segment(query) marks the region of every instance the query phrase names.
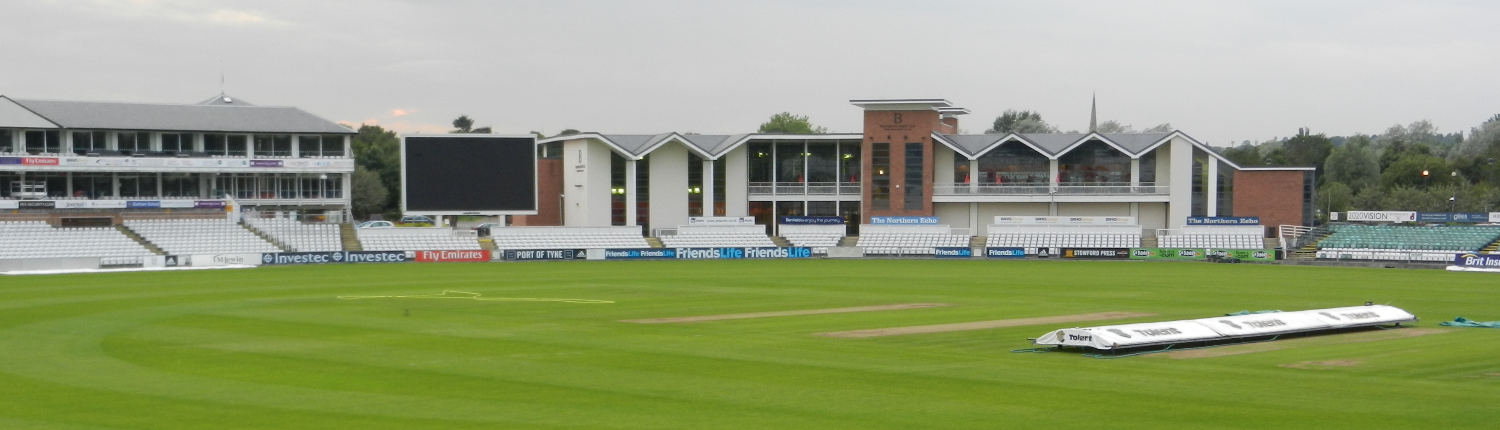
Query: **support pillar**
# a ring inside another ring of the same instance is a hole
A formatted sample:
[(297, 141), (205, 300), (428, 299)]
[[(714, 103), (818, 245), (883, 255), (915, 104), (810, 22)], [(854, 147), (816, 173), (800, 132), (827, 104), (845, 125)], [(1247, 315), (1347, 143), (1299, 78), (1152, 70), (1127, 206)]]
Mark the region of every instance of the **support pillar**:
[(120, 197), (120, 187), (119, 172), (111, 172), (112, 184), (112, 190), (111, 197), (117, 198)]
[(638, 185), (637, 178), (637, 160), (631, 159), (626, 159), (625, 164), (625, 226), (637, 226), (638, 220), (638, 205), (637, 201), (638, 197), (637, 189)]
[(1217, 216), (1218, 181), (1218, 160), (1211, 155), (1205, 154), (1205, 173), (1207, 181), (1205, 188), (1206, 210), (1206, 216), (1211, 217)]
[[(66, 172), (66, 196), (72, 197), (74, 192), (73, 177), (73, 172)], [(24, 181), (24, 173), (22, 178)]]
[(703, 216), (708, 217), (716, 216), (714, 208), (714, 161), (707, 158), (702, 161), (702, 180), (703, 188), (702, 192), (703, 208)]

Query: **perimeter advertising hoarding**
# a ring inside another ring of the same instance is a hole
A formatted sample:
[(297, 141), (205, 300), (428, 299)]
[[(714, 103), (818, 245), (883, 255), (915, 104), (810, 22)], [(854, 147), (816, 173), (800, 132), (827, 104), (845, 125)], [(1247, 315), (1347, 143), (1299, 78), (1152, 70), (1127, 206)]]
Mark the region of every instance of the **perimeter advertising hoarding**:
[(742, 248), (675, 248), (676, 259), (769, 259), (792, 258), (811, 258), (811, 248), (805, 247), (746, 247)]
[(413, 251), (414, 261), (421, 262), (481, 262), (490, 260), (490, 251), (486, 250), (462, 250), (440, 251), (425, 250), (421, 251)]
[(1215, 255), (1221, 257), (1229, 257), (1244, 261), (1274, 261), (1275, 257), (1274, 252), (1270, 250), (1254, 250), (1237, 249), (1233, 250), (1208, 250), (1208, 255)]
[(673, 249), (657, 248), (641, 248), (637, 249), (604, 249), (604, 259), (665, 259), (676, 258), (676, 251)]
[(1017, 224), (1058, 225), (1136, 225), (1136, 218), (1128, 216), (995, 216), (994, 223), (998, 225)]
[(1465, 254), (1455, 254), (1454, 266), (1465, 267), (1476, 267), (1496, 269), (1500, 269), (1500, 255), (1484, 255), (1469, 253)]
[(1015, 247), (987, 247), (985, 250), (985, 256), (989, 258), (1025, 258), (1025, 252), (1023, 248)]
[(1417, 219), (1417, 212), (1411, 211), (1348, 211), (1347, 214), (1348, 221), (1387, 222), (1415, 222)]
[(1443, 222), (1466, 223), (1481, 223), (1490, 222), (1492, 218), (1489, 213), (1450, 213), (1420, 212), (1418, 215), (1418, 221), (1425, 222)]
[(1059, 254), (1059, 258), (1076, 259), (1126, 259), (1130, 257), (1130, 250), (1122, 248), (1063, 248)]
[(300, 252), (266, 253), (261, 255), (261, 264), (266, 265), (297, 264), (363, 263), (390, 262), (407, 262), (412, 260), (406, 251), (335, 251), (331, 252)]
[(1202, 260), (1206, 259), (1207, 253), (1202, 249), (1155, 248), (1133, 248), (1130, 253), (1130, 259), (1157, 259), (1180, 260)]
[(755, 225), (755, 221), (754, 217), (688, 217), (688, 225), (719, 225), (723, 226), (746, 225)]
[(230, 253), (226, 254), (200, 254), (196, 255), (180, 256), (178, 263), (179, 266), (202, 267), (212, 267), (236, 265), (247, 265), (256, 266), (262, 264), (263, 254), (257, 253)]
[(934, 257), (939, 258), (972, 258), (972, 249), (967, 247), (936, 247), (934, 250)]
[(563, 250), (553, 249), (545, 250), (507, 250), (503, 252), (503, 259), (507, 261), (529, 261), (552, 260), (571, 260), (575, 258), (576, 254), (576, 250), (568, 249)]
[(1259, 225), (1260, 221), (1258, 217), (1188, 217), (1186, 220), (1186, 225), (1195, 226), (1220, 226), (1251, 225)]

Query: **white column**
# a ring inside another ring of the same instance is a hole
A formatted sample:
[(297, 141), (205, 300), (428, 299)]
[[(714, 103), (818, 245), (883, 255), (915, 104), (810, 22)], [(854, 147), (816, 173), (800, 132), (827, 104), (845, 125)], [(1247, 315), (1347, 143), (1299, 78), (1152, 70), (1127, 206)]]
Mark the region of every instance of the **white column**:
[(340, 173), (341, 184), (340, 195), (342, 198), (344, 211), (352, 211), (352, 172), (348, 172), (344, 173)]
[(1207, 183), (1205, 187), (1206, 211), (1206, 216), (1211, 217), (1217, 216), (1218, 178), (1218, 160), (1211, 155), (1205, 154), (1205, 172)]
[(107, 131), (106, 134), (106, 141), (105, 148), (108, 150), (118, 150), (118, 132), (112, 131)]
[(351, 157), (351, 138), (347, 135), (343, 135), (343, 147), (344, 157)]
[(980, 184), (980, 178), (979, 163), (977, 159), (971, 159), (969, 162), (969, 185), (971, 194), (978, 194), (978, 188)]
[[(66, 172), (66, 196), (71, 197), (73, 194), (74, 185), (73, 184), (73, 172)], [(24, 176), (22, 179), (24, 180)]]
[(155, 176), (156, 176), (156, 192), (155, 196), (159, 198), (163, 196), (163, 172), (157, 172)]
[(725, 161), (724, 165), (726, 186), (725, 201), (726, 216), (748, 216), (748, 148), (743, 145), (732, 150), (722, 157)]
[(119, 174), (120, 173), (116, 172), (111, 173), (112, 181), (112, 192), (111, 197), (117, 198), (120, 197), (120, 185)]
[(290, 156), (293, 158), (298, 158), (300, 155), (299, 146), (300, 148), (300, 135), (293, 134), (291, 137), (291, 152)]
[(625, 162), (625, 225), (630, 226), (637, 226), (638, 219), (637, 166), (637, 160), (628, 158)]
[(1140, 158), (1132, 158), (1130, 164), (1130, 170), (1131, 180), (1130, 182), (1132, 187), (1138, 187), (1140, 184)]
[[(1186, 224), (1186, 219), (1191, 213), (1192, 177), (1191, 173), (1194, 149), (1191, 143), (1182, 138), (1178, 137), (1167, 143), (1169, 147), (1165, 161), (1168, 166), (1169, 196), (1168, 219), (1166, 228), (1180, 227)], [(1158, 164), (1162, 164), (1164, 160), (1159, 157)], [(1162, 182), (1160, 177), (1157, 182)]]
[[(978, 202), (969, 202), (969, 227), (971, 235), (980, 236), (986, 235), (988, 232), (980, 232), (978, 228), (980, 224), (978, 220)], [(971, 171), (971, 183), (975, 182), (972, 169)]]
[[(1055, 159), (1049, 159), (1049, 178), (1050, 188), (1053, 192), (1057, 191), (1060, 178), (1059, 177), (1059, 162)], [(1055, 215), (1055, 211), (1052, 215)]]
[(713, 160), (705, 159), (702, 162), (702, 180), (703, 188), (702, 192), (703, 208), (703, 216), (708, 217), (715, 216), (714, 205), (714, 165)]
[(72, 146), (72, 134), (70, 130), (64, 129), (58, 130), (59, 140), (59, 151), (62, 153), (71, 153), (73, 149)]

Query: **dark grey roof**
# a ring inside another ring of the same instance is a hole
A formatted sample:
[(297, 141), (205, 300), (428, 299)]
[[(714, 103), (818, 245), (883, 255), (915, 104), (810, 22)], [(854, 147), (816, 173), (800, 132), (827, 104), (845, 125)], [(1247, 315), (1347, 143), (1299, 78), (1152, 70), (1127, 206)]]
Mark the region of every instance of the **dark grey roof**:
[(1116, 144), (1132, 155), (1141, 154), (1145, 149), (1158, 142), (1170, 135), (1172, 133), (1113, 133), (1109, 134), (1101, 134), (1101, 136)]
[(702, 152), (706, 154), (717, 156), (731, 149), (731, 146), (745, 138), (748, 134), (738, 134), (734, 135), (683, 135), (682, 137)]
[(958, 147), (961, 153), (969, 157), (974, 157), (980, 154), (984, 150), (1007, 136), (1002, 134), (981, 134), (979, 135), (941, 135), (944, 139)]
[(1049, 155), (1056, 156), (1073, 144), (1076, 143), (1086, 135), (1077, 133), (1053, 133), (1049, 134), (1019, 134), (1018, 136), (1044, 151)]
[(222, 94), (198, 103), (200, 105), (220, 105), (243, 106), (256, 106), (253, 104), (240, 98), (231, 96), (224, 94)]
[(620, 149), (634, 156), (638, 157), (644, 154), (647, 149), (655, 143), (669, 135), (670, 134), (646, 135), (635, 135), (601, 134), (600, 136), (612, 143)]
[(137, 130), (255, 133), (309, 133), (354, 134), (350, 129), (293, 107), (277, 107), (226, 105), (119, 103), (16, 99), (15, 102), (65, 128), (78, 129)]

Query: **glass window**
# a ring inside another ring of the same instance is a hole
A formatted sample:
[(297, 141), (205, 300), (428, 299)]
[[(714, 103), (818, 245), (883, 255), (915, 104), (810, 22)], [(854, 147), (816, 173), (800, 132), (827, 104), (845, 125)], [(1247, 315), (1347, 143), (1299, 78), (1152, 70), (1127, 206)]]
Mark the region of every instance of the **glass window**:
[(861, 214), (861, 206), (860, 202), (854, 201), (841, 201), (839, 204), (839, 215), (843, 217), (846, 228), (846, 235), (851, 236), (859, 236), (858, 226), (863, 222)]
[(959, 184), (966, 184), (971, 182), (970, 161), (969, 159), (955, 152), (953, 162), (953, 182)]
[(1100, 141), (1095, 140), (1086, 142), (1063, 155), (1059, 159), (1059, 183), (1131, 183), (1130, 168), (1130, 158), (1123, 153)]
[[(172, 154), (188, 153), (193, 151), (193, 135), (189, 133), (162, 133), (162, 146), (161, 151), (165, 153)], [(222, 139), (223, 135), (218, 135), (222, 147)]]
[(244, 135), (229, 135), (227, 138), (227, 152), (229, 156), (244, 157), (248, 155), (248, 137)]
[(135, 176), (122, 176), (119, 178), (120, 184), (120, 197), (157, 197), (156, 177), (153, 173), (149, 175)]
[(1206, 216), (1206, 196), (1205, 192), (1206, 178), (1204, 165), (1202, 160), (1194, 158), (1192, 162), (1191, 176), (1192, 180), (1191, 200), (1190, 209), (1191, 216), (1200, 217)]
[(627, 212), (626, 203), (626, 160), (621, 156), (611, 151), (610, 177), (611, 177), (610, 195), (611, 207), (611, 225), (618, 226), (627, 225), (625, 224)]
[(562, 147), (563, 142), (559, 141), (554, 142), (550, 142), (538, 145), (538, 155), (539, 159), (561, 159)]
[(882, 210), (890, 208), (890, 152), (889, 143), (873, 143), (871, 154), (872, 166), (871, 209)]
[[(162, 173), (162, 197), (196, 197), (199, 195), (198, 182), (196, 177), (189, 173)], [(231, 178), (228, 174), (220, 176), (219, 181), (226, 181)]]
[(754, 182), (768, 183), (773, 181), (772, 174), (772, 145), (768, 142), (756, 141), (758, 142), (750, 142), (747, 146), (747, 156), (748, 182)]
[(778, 183), (800, 183), (805, 182), (805, 148), (804, 143), (800, 142), (780, 142), (776, 144), (776, 168), (777, 172), (776, 179)]
[(775, 203), (777, 216), (805, 216), (804, 202), (798, 201), (777, 201)]
[(253, 154), (257, 157), (268, 157), (274, 155), (272, 136), (268, 135), (252, 135), (253, 149)]
[(923, 196), (924, 182), (924, 152), (922, 143), (906, 143), (904, 157), (904, 210), (921, 210), (924, 205)]
[(838, 175), (837, 144), (829, 142), (809, 142), (807, 146), (807, 170), (808, 182), (832, 183), (838, 181)]
[(861, 148), (861, 141), (844, 141), (839, 144), (840, 153), (839, 157), (840, 169), (839, 173), (841, 182), (851, 183), (856, 184), (860, 182), (860, 175), (862, 160), (860, 156)]
[[(204, 142), (205, 152), (214, 156), (228, 156), (227, 136), (222, 134), (204, 134)], [(165, 150), (167, 134), (163, 134), (163, 146)]]
[(342, 188), (343, 184), (342, 179), (343, 179), (342, 174), (329, 174), (326, 180), (324, 180), (324, 186), (323, 193), (325, 198), (342, 198), (343, 196)]
[(1139, 163), (1140, 177), (1139, 181), (1144, 184), (1154, 183), (1156, 181), (1157, 157), (1157, 152), (1153, 151), (1139, 158)]
[(26, 151), (31, 154), (46, 153), (61, 153), (60, 132), (55, 131), (28, 131), (24, 133)]
[(767, 201), (750, 201), (748, 204), (748, 212), (749, 216), (754, 217), (756, 224), (764, 225), (766, 229), (766, 233), (769, 235), (773, 234), (772, 230), (773, 226), (778, 220), (774, 213), (773, 202)]
[(77, 132), (72, 132), (73, 146), (73, 151), (78, 154), (92, 153), (96, 153), (107, 149), (106, 137), (106, 133), (102, 131), (79, 131)]
[(725, 205), (726, 199), (726, 160), (722, 157), (713, 161), (714, 170), (713, 177), (714, 188), (713, 193), (714, 198), (713, 205), (713, 212), (712, 216), (724, 216), (726, 213)]
[[(16, 152), (16, 147), (13, 136), (13, 132), (8, 129), (0, 129), (0, 153)], [(8, 188), (4, 191), (8, 193)]]
[(146, 132), (119, 132), (117, 135), (117, 149), (126, 155), (139, 154), (144, 153), (150, 150), (150, 135)]
[(1048, 158), (1020, 142), (1009, 141), (982, 155), (978, 160), (979, 170), (977, 179), (984, 184), (1019, 184), (1023, 183), (1040, 184), (1049, 182), (1050, 162)]
[(318, 136), (298, 136), (298, 152), (297, 157), (304, 158), (319, 156), (321, 156), (321, 138)]
[(636, 173), (637, 177), (636, 184), (636, 196), (637, 224), (642, 227), (643, 231), (648, 227), (650, 218), (649, 204), (650, 198), (650, 174), (650, 156), (648, 155), (636, 162)]
[(334, 135), (326, 135), (321, 138), (322, 155), (326, 157), (340, 157), (344, 156), (345, 147), (344, 142), (344, 136)]
[(687, 161), (688, 205), (688, 216), (700, 217), (703, 216), (702, 173), (702, 159), (695, 154), (689, 152)]
[(838, 216), (838, 202), (834, 201), (808, 201), (806, 208), (807, 216)]
[(1218, 216), (1233, 216), (1233, 184), (1235, 169), (1226, 164), (1215, 160), (1214, 162), (1219, 163), (1218, 168), (1218, 181), (1217, 185), (1218, 193), (1216, 205), (1216, 212)]

